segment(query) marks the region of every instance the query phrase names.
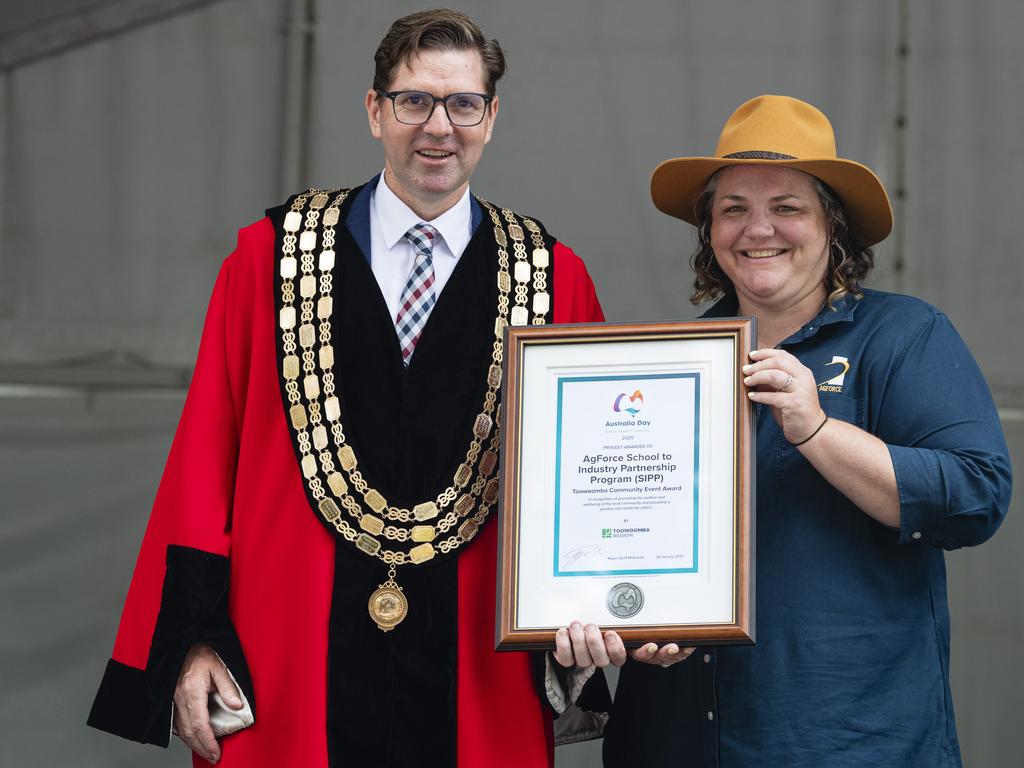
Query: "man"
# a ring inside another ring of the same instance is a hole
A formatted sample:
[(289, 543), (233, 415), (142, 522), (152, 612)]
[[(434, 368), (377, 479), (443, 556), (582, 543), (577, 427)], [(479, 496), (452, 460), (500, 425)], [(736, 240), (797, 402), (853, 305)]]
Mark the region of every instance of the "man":
[[(551, 713), (526, 654), (493, 652), (496, 526), (488, 523), (497, 498), (497, 407), (505, 324), (599, 321), (604, 318), (582, 261), (534, 221), (469, 195), (468, 182), (492, 134), (499, 107), (495, 84), (505, 71), (502, 50), (461, 13), (438, 9), (396, 20), (377, 50), (374, 82), (365, 102), (371, 132), (384, 146), (384, 174), (359, 188), (303, 193), (240, 232), (237, 250), (226, 260), (214, 289), (193, 380), (132, 581), (115, 646), (89, 724), (138, 741), (167, 746), (172, 725), (199, 758), (229, 766), (534, 766), (552, 763)], [(625, 660), (621, 640), (576, 626), (560, 635), (559, 662), (577, 662)]]

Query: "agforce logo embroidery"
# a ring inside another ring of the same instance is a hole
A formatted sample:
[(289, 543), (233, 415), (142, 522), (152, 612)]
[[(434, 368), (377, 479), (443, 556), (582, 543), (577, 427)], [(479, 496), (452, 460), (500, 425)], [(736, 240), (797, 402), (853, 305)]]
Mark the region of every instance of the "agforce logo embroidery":
[(837, 373), (830, 378), (817, 384), (819, 391), (836, 392), (842, 392), (846, 375), (850, 369), (850, 365), (847, 357), (839, 356), (833, 356), (831, 362), (827, 363), (825, 367), (832, 367), (829, 372), (835, 372), (837, 369), (832, 366), (840, 366)]

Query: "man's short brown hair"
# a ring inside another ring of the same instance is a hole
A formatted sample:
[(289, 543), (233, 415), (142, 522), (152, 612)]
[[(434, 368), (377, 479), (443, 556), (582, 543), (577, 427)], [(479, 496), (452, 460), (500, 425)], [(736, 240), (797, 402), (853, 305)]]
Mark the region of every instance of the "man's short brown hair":
[(412, 56), (420, 50), (478, 50), (484, 66), (486, 93), (492, 97), (495, 93), (496, 82), (505, 74), (506, 64), (504, 54), (497, 40), (487, 40), (477, 24), (463, 13), (447, 9), (434, 9), (410, 14), (395, 21), (382, 40), (374, 56), (375, 64), (373, 88), (380, 91), (387, 91), (395, 69), (403, 62), (408, 64)]

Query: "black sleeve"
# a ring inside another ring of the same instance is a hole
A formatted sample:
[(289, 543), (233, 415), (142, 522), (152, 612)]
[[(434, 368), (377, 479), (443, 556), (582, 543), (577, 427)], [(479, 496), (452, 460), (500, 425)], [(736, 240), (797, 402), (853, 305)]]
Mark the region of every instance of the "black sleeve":
[(173, 695), (185, 656), (194, 644), (209, 644), (221, 658), (239, 685), (254, 714), (256, 705), (251, 678), (238, 636), (228, 614), (229, 560), (225, 557), (189, 547), (170, 545), (167, 551), (167, 566), (160, 607), (146, 668), (141, 670), (110, 659), (87, 722), (91, 726), (135, 741), (167, 747), (170, 739)]

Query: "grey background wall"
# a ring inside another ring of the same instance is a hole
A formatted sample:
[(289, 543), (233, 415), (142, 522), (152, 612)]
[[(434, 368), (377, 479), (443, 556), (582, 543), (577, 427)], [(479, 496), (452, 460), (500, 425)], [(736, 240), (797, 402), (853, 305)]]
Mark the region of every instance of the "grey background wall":
[[(0, 703), (0, 764), (25, 766), (182, 765), (181, 745), (165, 753), (109, 738), (82, 725), (113, 640), (119, 609), (181, 404), (212, 279), (237, 230), (302, 185), (355, 185), (380, 169), (381, 152), (368, 133), (361, 105), (376, 44), (392, 19), (419, 6), (410, 2), (307, 0), (68, 0), (46, 3), (3, 0), (0, 18)], [(650, 170), (668, 156), (712, 151), (721, 125), (736, 104), (762, 92), (787, 93), (813, 102), (833, 118), (841, 153), (870, 164), (887, 183), (897, 209), (897, 231), (881, 246), (873, 285), (917, 295), (946, 309), (975, 353), (993, 389), (1017, 466), (1024, 450), (1024, 380), (1016, 303), (1024, 285), (1019, 256), (1022, 103), (1024, 6), (1013, 0), (760, 0), (605, 2), (458, 3), (505, 46), (510, 62), (496, 131), (473, 185), (492, 199), (538, 216), (588, 262), (609, 319), (690, 318), (686, 256), (694, 243), (690, 229), (656, 212), (647, 195)], [(1024, 678), (1024, 575), (1014, 556), (1024, 543), (1019, 500), (996, 538), (980, 549), (952, 552), (948, 559), (953, 633), (952, 678), (965, 763), (970, 766), (1020, 765)], [(558, 749), (559, 767), (598, 765), (596, 744)]]

